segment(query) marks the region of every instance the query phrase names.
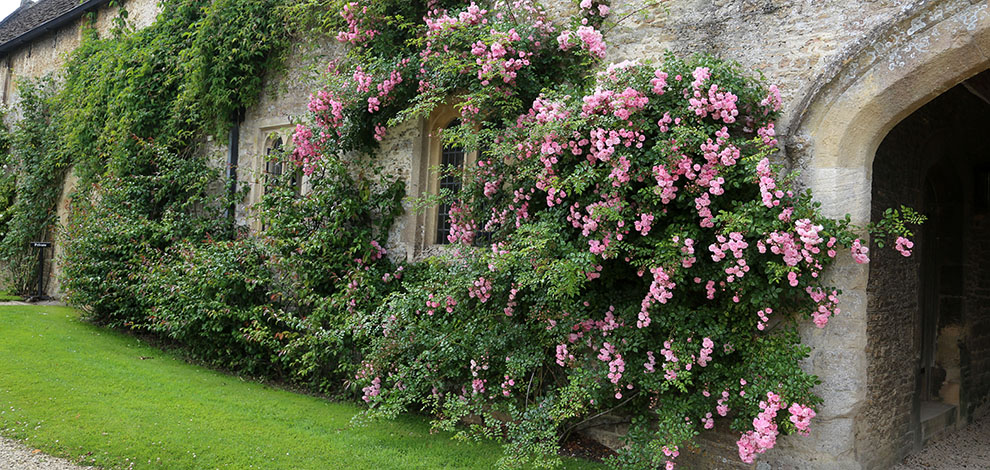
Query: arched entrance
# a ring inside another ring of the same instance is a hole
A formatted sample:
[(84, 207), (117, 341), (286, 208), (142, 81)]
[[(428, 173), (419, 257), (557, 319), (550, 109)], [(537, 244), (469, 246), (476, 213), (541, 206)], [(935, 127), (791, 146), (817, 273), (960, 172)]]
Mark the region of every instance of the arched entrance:
[(915, 255), (906, 260), (898, 252), (873, 246), (868, 280), (867, 356), (869, 361), (868, 404), (861, 416), (870, 423), (877, 445), (887, 445), (887, 453), (896, 458), (921, 448), (938, 434), (968, 422), (990, 390), (979, 382), (985, 367), (966, 353), (970, 351), (986, 352), (983, 344), (990, 340), (990, 331), (978, 325), (990, 317), (990, 308), (983, 304), (978, 265), (990, 261), (979, 245), (984, 237), (984, 202), (979, 201), (980, 176), (990, 162), (990, 143), (982, 137), (990, 126), (990, 103), (970, 90), (990, 86), (990, 73), (985, 72), (947, 91), (904, 119), (889, 132), (879, 147), (873, 165), (872, 192), (872, 218), (879, 219), (886, 208), (907, 204), (925, 213), (930, 219), (915, 237)]
[[(863, 266), (844, 259), (832, 272), (833, 281), (843, 289), (842, 315), (822, 331), (808, 330), (804, 336), (813, 349), (810, 368), (824, 380), (818, 390), (825, 400), (820, 415), (820, 464), (816, 468), (888, 468), (924, 441), (924, 430), (920, 427), (923, 402), (945, 403), (943, 385), (950, 372), (944, 364), (950, 361), (940, 349), (938, 329), (955, 300), (961, 316), (969, 311), (970, 298), (951, 291), (953, 272), (966, 272), (965, 279), (990, 279), (964, 259), (969, 253), (955, 254), (951, 252), (977, 243), (971, 235), (963, 244), (951, 241), (959, 235), (952, 223), (967, 219), (969, 212), (951, 214), (951, 192), (966, 183), (974, 191), (963, 196), (973, 198), (978, 190), (971, 168), (960, 171), (952, 165), (934, 165), (931, 160), (907, 169), (893, 158), (894, 171), (907, 172), (889, 182), (910, 194), (910, 200), (896, 200), (892, 207), (904, 203), (920, 208), (927, 206), (934, 222), (916, 235), (932, 243), (920, 242), (915, 257), (895, 263), (884, 263), (886, 256), (900, 256), (890, 249), (872, 251), (874, 264)], [(829, 215), (839, 217), (850, 214), (855, 224), (865, 225), (883, 201), (874, 191), (884, 189), (873, 159), (886, 166), (881, 144), (895, 127), (922, 106), (990, 67), (990, 16), (985, 2), (933, 1), (915, 5), (896, 21), (885, 25), (844, 56), (816, 82), (787, 126), (787, 153)], [(879, 271), (885, 264), (904, 284), (896, 286), (902, 294), (881, 307), (901, 313), (900, 321), (876, 314), (880, 298), (871, 295), (885, 286)], [(968, 420), (986, 400), (973, 394), (988, 394), (960, 383), (959, 421)], [(986, 371), (988, 365), (974, 361), (975, 351), (959, 348), (960, 379), (976, 370)], [(914, 141), (920, 159), (926, 153), (918, 148), (938, 144)], [(942, 342), (951, 337), (952, 330), (945, 330)], [(927, 135), (934, 143), (937, 132)], [(973, 370), (964, 370), (967, 359)]]

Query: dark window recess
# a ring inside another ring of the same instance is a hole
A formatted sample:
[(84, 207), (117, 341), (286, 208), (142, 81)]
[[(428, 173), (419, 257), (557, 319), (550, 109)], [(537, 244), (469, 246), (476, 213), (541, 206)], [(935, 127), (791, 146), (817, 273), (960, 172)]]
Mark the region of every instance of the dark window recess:
[[(445, 175), (439, 180), (438, 190), (441, 194), (445, 193), (454, 194), (458, 194), (462, 186), (460, 171), (463, 167), (465, 156), (464, 148), (450, 147), (443, 147), (441, 153), (440, 166)], [(449, 244), (448, 235), (451, 229), (449, 212), (451, 207), (450, 203), (445, 202), (438, 205), (436, 243), (439, 244)]]
[[(476, 234), (473, 241), (472, 245), (478, 247), (485, 247), (491, 245), (493, 237), (493, 232), (479, 229)], [(483, 228), (483, 222), (486, 221), (481, 221)]]
[(301, 182), (301, 176), (297, 170), (282, 162), (272, 160), (272, 155), (280, 152), (283, 145), (282, 137), (278, 137), (266, 151), (267, 158), (265, 168), (265, 193), (269, 193), (280, 183), (283, 173), (289, 171), (293, 172), (292, 177), (289, 182), (290, 186), (298, 196), (300, 192)]
[(990, 167), (977, 167), (974, 172), (974, 186), (975, 208), (981, 212), (986, 212), (990, 207)]
[(274, 187), (282, 173), (282, 166), (281, 162), (272, 160), (272, 155), (278, 152), (281, 148), (283, 144), (282, 138), (278, 136), (266, 150), (266, 160), (264, 180), (265, 192), (266, 194)]

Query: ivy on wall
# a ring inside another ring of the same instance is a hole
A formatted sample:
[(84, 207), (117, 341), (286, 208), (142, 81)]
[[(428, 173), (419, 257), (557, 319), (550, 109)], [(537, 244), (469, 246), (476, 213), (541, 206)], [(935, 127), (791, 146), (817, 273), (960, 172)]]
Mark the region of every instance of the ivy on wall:
[[(161, 14), (152, 26), (135, 31), (118, 24), (108, 37), (101, 37), (95, 29), (85, 25), (81, 45), (71, 53), (59, 76), (21, 83), (19, 108), (22, 116), (15, 123), (7, 173), (16, 180), (15, 190), (7, 209), (10, 219), (0, 246), (0, 255), (10, 268), (12, 286), (24, 293), (27, 240), (47, 236), (54, 228), (55, 205), (66, 173), (71, 167), (79, 179), (73, 210), (71, 236), (66, 238), (67, 286), (76, 293), (85, 291), (79, 283), (97, 283), (129, 270), (127, 257), (100, 264), (80, 254), (104, 232), (103, 220), (86, 221), (85, 213), (109, 211), (127, 217), (136, 226), (155, 226), (152, 232), (140, 234), (139, 240), (124, 238), (119, 242), (159, 247), (209, 231), (219, 236), (232, 236), (232, 227), (224, 227), (211, 212), (223, 203), (209, 200), (220, 173), (211, 168), (199, 146), (207, 133), (222, 138), (239, 111), (255, 103), (261, 95), (263, 77), (280, 73), (289, 41), (284, 25), (281, 0), (223, 0), (209, 1), (178, 0), (163, 2)], [(126, 194), (120, 198), (99, 195), (110, 188)], [(100, 299), (83, 298), (79, 302), (99, 309)], [(112, 283), (103, 287), (110, 292), (123, 287)]]
[(58, 110), (57, 89), (53, 79), (47, 78), (33, 82), (23, 83), (18, 89), (21, 100), (22, 117), (14, 123), (9, 142), (9, 151), (4, 154), (4, 173), (2, 182), (6, 204), (4, 208), (4, 224), (0, 241), (0, 257), (3, 261), (10, 277), (12, 290), (19, 293), (27, 293), (35, 286), (37, 258), (29, 248), (29, 242), (48, 239), (47, 229), (56, 222), (55, 206), (61, 193), (61, 185), (69, 164), (58, 150), (57, 115)]

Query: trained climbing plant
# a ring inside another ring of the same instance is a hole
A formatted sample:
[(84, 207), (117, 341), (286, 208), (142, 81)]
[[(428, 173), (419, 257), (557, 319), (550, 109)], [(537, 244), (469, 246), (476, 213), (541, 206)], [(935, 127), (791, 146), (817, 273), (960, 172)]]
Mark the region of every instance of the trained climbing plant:
[[(337, 39), (352, 45), (348, 59), (330, 64), (326, 85), (310, 101), (311, 121), (296, 128), (295, 161), (309, 171), (387, 138), (389, 126), (415, 116), (428, 116), (440, 103), (455, 103), (462, 124), (443, 133), (445, 140), (481, 153), (476, 163), (458, 174), (467, 184), (458, 195), (449, 195), (452, 250), (408, 268), (400, 289), (371, 303), (365, 293), (367, 278), (356, 271), (348, 286), (352, 303), (362, 305), (351, 318), (365, 351), (353, 378), (372, 414), (390, 416), (416, 405), (433, 411), (441, 428), (471, 421), (462, 434), (506, 438), (505, 466), (528, 462), (553, 467), (557, 441), (590, 419), (612, 411), (632, 417), (632, 426), (613, 465), (623, 468), (672, 467), (680, 452), (700, 430), (712, 428), (720, 416), (739, 433), (739, 458), (747, 463), (774, 445), (778, 434), (808, 433), (820, 399), (812, 391), (819, 380), (799, 366), (810, 350), (800, 342), (799, 325), (809, 322), (822, 329), (839, 313), (839, 292), (824, 281), (823, 271), (841, 255), (868, 262), (867, 252), (850, 221), (824, 218), (809, 193), (796, 190), (790, 176), (770, 161), (777, 143), (774, 122), (782, 106), (779, 91), (724, 61), (705, 56), (684, 60), (668, 55), (658, 63), (626, 62), (600, 67), (607, 50), (600, 28), (610, 12), (607, 3), (583, 0), (580, 15), (569, 25), (554, 24), (538, 6), (524, 1), (475, 4), (434, 2), (424, 11), (410, 11), (407, 2), (329, 2), (324, 23), (338, 29)], [(903, 221), (920, 222), (922, 217), (907, 209), (875, 227), (900, 237), (896, 246), (907, 256), (910, 246)]]
[(0, 234), (0, 258), (6, 266), (6, 278), (14, 292), (26, 293), (35, 285), (37, 264), (36, 257), (29, 247), (30, 242), (48, 239), (47, 231), (55, 224), (55, 207), (61, 192), (61, 183), (68, 167), (67, 163), (58, 152), (58, 136), (54, 123), (57, 110), (56, 86), (50, 78), (23, 83), (17, 88), (20, 99), (21, 117), (14, 123), (5, 150), (2, 183), (4, 197), (0, 201), (3, 205), (3, 230)]

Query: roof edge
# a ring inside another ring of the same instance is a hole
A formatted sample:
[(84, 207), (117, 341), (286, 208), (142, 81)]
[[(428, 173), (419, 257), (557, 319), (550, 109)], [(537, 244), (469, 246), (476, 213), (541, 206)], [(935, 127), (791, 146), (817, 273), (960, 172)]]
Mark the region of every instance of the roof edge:
[(0, 26), (2, 26), (6, 23), (14, 18), (19, 13), (36, 5), (38, 3), (32, 3), (26, 6), (23, 0), (20, 6), (3, 18), (0, 22)]
[(84, 14), (111, 1), (112, 0), (88, 0), (75, 7), (17, 36), (6, 42), (0, 44), (0, 57), (7, 57), (9, 53), (42, 35), (59, 28), (80, 17)]

